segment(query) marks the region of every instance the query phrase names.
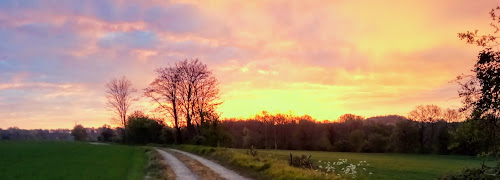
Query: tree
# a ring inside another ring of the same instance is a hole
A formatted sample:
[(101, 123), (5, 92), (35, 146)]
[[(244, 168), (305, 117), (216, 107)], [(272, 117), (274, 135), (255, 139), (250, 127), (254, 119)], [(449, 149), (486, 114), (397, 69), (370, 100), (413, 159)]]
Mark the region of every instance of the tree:
[(415, 152), (416, 147), (420, 146), (419, 145), (419, 130), (416, 122), (409, 120), (404, 120), (397, 122), (394, 128), (393, 133), (391, 136), (392, 149), (396, 152), (398, 152), (403, 153), (401, 152), (410, 153)]
[(195, 133), (194, 125), (200, 126), (205, 120), (205, 116), (208, 114), (215, 113), (216, 107), (222, 103), (218, 101), (219, 97), (219, 92), (217, 80), (205, 64), (201, 63), (197, 58), (193, 60), (185, 60), (176, 64), (176, 68), (180, 74), (182, 82), (180, 85), (180, 103), (185, 116), (186, 124), (189, 135), (193, 136)]
[[(426, 147), (427, 143), (431, 143), (432, 145), (432, 141), (434, 138), (434, 125), (437, 121), (442, 120), (442, 110), (439, 106), (433, 105), (420, 105), (416, 107), (415, 108), (415, 109), (410, 112), (408, 117), (413, 120), (419, 122), (418, 126), (419, 130), (421, 150), (425, 150), (427, 146)], [(431, 126), (430, 135), (428, 138), (424, 138), (427, 137), (425, 135), (426, 129), (429, 124)]]
[(87, 134), (86, 130), (85, 129), (82, 125), (76, 125), (73, 129), (71, 133), (72, 136), (74, 136), (74, 139), (77, 141), (86, 141), (88, 137)]
[(116, 78), (111, 79), (107, 84), (106, 82), (107, 94), (106, 96), (107, 100), (107, 104), (108, 108), (115, 112), (119, 117), (120, 123), (124, 128), (127, 124), (127, 113), (133, 101), (132, 97), (132, 93), (136, 91), (132, 86), (132, 82), (124, 76), (118, 79)]
[(98, 138), (99, 141), (110, 142), (115, 135), (114, 131), (112, 130), (110, 126), (105, 124), (106, 125), (103, 125), (100, 129), (99, 127), (100, 134)]
[(356, 129), (360, 129), (363, 125), (364, 117), (352, 114), (345, 114), (341, 116), (340, 116), (338, 120), (338, 122), (344, 123), (347, 127), (349, 133), (350, 133), (356, 130)]
[(149, 143), (160, 143), (161, 141), (162, 129), (164, 128), (164, 124), (159, 120), (151, 118), (140, 111), (136, 111), (128, 117), (129, 122), (126, 127), (126, 141), (130, 143), (146, 144)]
[(450, 109), (448, 108), (442, 112), (442, 117), (447, 123), (451, 123), (463, 121), (464, 117), (464, 112), (460, 112), (459, 110), (455, 109)]
[(261, 114), (257, 114), (255, 117), (255, 119), (262, 122), (264, 126), (265, 142), (265, 149), (268, 149), (268, 124), (272, 123), (271, 122), (271, 115), (266, 111), (262, 111)]
[(472, 70), (472, 74), (458, 76), (456, 81), (461, 87), (459, 94), (463, 99), (464, 106), (461, 110), (472, 110), (471, 116), (466, 125), (471, 126), (470, 128), (479, 130), (480, 131), (469, 135), (471, 138), (484, 140), (485, 146), (485, 150), (497, 155), (500, 148), (498, 141), (500, 141), (499, 133), (500, 119), (500, 51), (495, 51), (491, 48), (499, 45), (496, 34), (500, 31), (500, 16), (497, 15), (497, 11), (500, 11), (500, 7), (497, 7), (489, 12), (493, 22), (490, 24), (494, 30), (494, 34), (482, 35), (478, 35), (476, 29), (474, 32), (458, 33), (459, 38), (466, 41), (470, 44), (474, 44), (486, 48), (479, 52), (477, 61)]
[(218, 84), (217, 80), (207, 66), (197, 59), (192, 60), (184, 60), (177, 63), (173, 66), (164, 68), (157, 69), (158, 76), (145, 91), (145, 96), (152, 98), (154, 102), (158, 104), (158, 110), (165, 112), (173, 118), (179, 144), (181, 140), (180, 137), (181, 133), (180, 128), (181, 122), (185, 122), (189, 138), (193, 138), (196, 133), (195, 126), (201, 131), (200, 127), (207, 119), (207, 117), (216, 114), (216, 108), (220, 105)]
[(166, 68), (160, 68), (156, 70), (158, 76), (156, 78), (145, 91), (145, 96), (149, 97), (158, 104), (158, 110), (164, 112), (165, 112), (173, 118), (175, 131), (176, 135), (176, 143), (182, 143), (182, 135), (180, 127), (180, 109), (179, 88), (182, 82), (180, 70), (174, 67), (168, 67)]

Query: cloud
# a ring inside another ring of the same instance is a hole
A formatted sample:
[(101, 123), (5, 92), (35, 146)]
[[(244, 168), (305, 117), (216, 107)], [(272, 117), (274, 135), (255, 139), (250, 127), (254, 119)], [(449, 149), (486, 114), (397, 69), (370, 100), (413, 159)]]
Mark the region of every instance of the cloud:
[(131, 48), (144, 48), (146, 49), (155, 47), (157, 44), (157, 38), (155, 34), (155, 33), (148, 31), (134, 31), (130, 32), (114, 32), (108, 33), (101, 37), (98, 43), (100, 47), (105, 48), (121, 46), (125, 46)]
[[(245, 116), (264, 110), (285, 112), (291, 110), (304, 114), (310, 114), (319, 119), (335, 119), (343, 113), (356, 113), (366, 116), (397, 113), (404, 115), (416, 105), (423, 103), (433, 103), (445, 106), (457, 106), (458, 101), (449, 99), (455, 97), (455, 86), (447, 83), (457, 75), (468, 71), (474, 62), (478, 49), (467, 45), (457, 39), (456, 33), (478, 27), (481, 31), (489, 25), (488, 10), (494, 6), (494, 2), (468, 3), (464, 1), (388, 1), (383, 3), (372, 1), (317, 1), (305, 3), (298, 1), (259, 1), (250, 3), (239, 1), (136, 1), (130, 0), (48, 1), (28, 0), (23, 1), (5, 0), (0, 2), (0, 115), (12, 121), (0, 122), (0, 127), (23, 126), (32, 123), (32, 127), (71, 127), (77, 121), (96, 127), (108, 122), (111, 116), (103, 106), (104, 102), (105, 82), (111, 78), (125, 75), (130, 78), (137, 89), (144, 89), (155, 77), (154, 69), (167, 66), (183, 59), (199, 58), (212, 69), (219, 80), (225, 102), (221, 110), (224, 117)], [(136, 109), (148, 111), (147, 99), (142, 99), (142, 104)]]

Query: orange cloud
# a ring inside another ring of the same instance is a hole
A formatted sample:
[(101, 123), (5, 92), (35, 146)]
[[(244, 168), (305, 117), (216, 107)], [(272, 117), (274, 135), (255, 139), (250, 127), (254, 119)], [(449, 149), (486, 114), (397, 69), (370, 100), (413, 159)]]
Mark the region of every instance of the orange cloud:
[(127, 75), (138, 90), (137, 97), (141, 97), (134, 110), (151, 111), (155, 106), (147, 99), (142, 98), (140, 93), (155, 77), (154, 69), (170, 65), (185, 58), (199, 58), (211, 68), (220, 82), (223, 104), (220, 109), (223, 117), (247, 117), (264, 110), (272, 112), (283, 112), (294, 111), (300, 115), (309, 114), (318, 119), (335, 119), (346, 112), (367, 116), (390, 114), (404, 115), (415, 106), (421, 104), (436, 104), (446, 107), (456, 107), (460, 105), (455, 84), (449, 82), (461, 73), (467, 73), (472, 66), (479, 48), (469, 46), (457, 39), (456, 33), (477, 28), (482, 32), (488, 32), (488, 11), (498, 3), (489, 1), (471, 3), (467, 1), (371, 1), (263, 1), (248, 2), (238, 1), (221, 1), (211, 2), (186, 0), (141, 2), (125, 0), (109, 0), (105, 1), (68, 1), (57, 3), (0, 3), (0, 72), (0, 107), (7, 109), (0, 112), (6, 121), (0, 122), (0, 127), (18, 126), (22, 128), (45, 128), (72, 127), (76, 122), (89, 126), (100, 126), (105, 123), (109, 124), (113, 114), (105, 109), (105, 82), (112, 77)]

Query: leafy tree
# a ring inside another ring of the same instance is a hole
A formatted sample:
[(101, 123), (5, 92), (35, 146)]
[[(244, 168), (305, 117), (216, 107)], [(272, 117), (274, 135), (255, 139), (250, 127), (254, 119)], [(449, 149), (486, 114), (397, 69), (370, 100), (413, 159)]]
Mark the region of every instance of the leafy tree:
[[(442, 110), (439, 106), (435, 105), (419, 105), (413, 110), (409, 113), (408, 117), (413, 120), (419, 122), (418, 124), (419, 132), (419, 136), (421, 152), (425, 152), (429, 149), (433, 142), (434, 136), (434, 126), (436, 122), (443, 119), (442, 116)], [(429, 125), (431, 128), (430, 130), (426, 130)], [(426, 132), (430, 132), (428, 136), (427, 137)]]
[(100, 133), (101, 132), (99, 137), (98, 138), (99, 141), (110, 142), (115, 135), (115, 134), (113, 130), (110, 126), (105, 124), (106, 125), (104, 125), (100, 128), (99, 129)]
[[(476, 29), (474, 32), (458, 33), (459, 39), (465, 39), (467, 43), (474, 44), (486, 48), (479, 52), (478, 59), (472, 70), (472, 75), (462, 75), (457, 77), (457, 82), (462, 86), (458, 93), (463, 99), (464, 108), (461, 110), (470, 110), (472, 112), (468, 120), (453, 133), (453, 137), (454, 141), (450, 147), (455, 150), (473, 150), (473, 153), (482, 152), (481, 154), (487, 156), (494, 155), (498, 161), (500, 146), (498, 142), (500, 141), (499, 133), (500, 119), (500, 52), (492, 50), (492, 47), (500, 45), (497, 41), (497, 36), (489, 34), (487, 35), (478, 35)], [(489, 167), (484, 164), (479, 168), (470, 168), (464, 169), (461, 173), (443, 177), (442, 179), (497, 179), (500, 172), (500, 160), (495, 167)], [(493, 19), (491, 25), (494, 29), (494, 35), (500, 31), (500, 17), (495, 14), (500, 10), (500, 5), (490, 11), (490, 17)]]
[(365, 144), (365, 136), (364, 132), (360, 129), (357, 129), (350, 133), (349, 137), (349, 141), (353, 146), (355, 152), (361, 152)]
[(135, 111), (134, 113), (129, 116), (127, 125), (125, 130), (126, 134), (126, 142), (133, 143), (141, 144), (154, 143), (161, 143), (160, 138), (164, 125), (161, 121), (150, 118), (143, 113), (139, 111)]
[(74, 139), (77, 141), (86, 141), (88, 137), (87, 133), (85, 129), (82, 125), (76, 125), (73, 129), (71, 133), (72, 136), (74, 136)]
[(174, 129), (170, 128), (172, 127), (165, 126), (161, 131), (161, 134), (160, 139), (162, 142), (163, 143), (167, 144), (171, 144), (175, 143), (175, 136)]
[(500, 31), (500, 18), (497, 14), (497, 11), (500, 11), (500, 7), (497, 7), (489, 12), (493, 22), (490, 24), (494, 29), (494, 33), (486, 35), (478, 35), (477, 30), (473, 32), (468, 31), (465, 33), (458, 33), (459, 38), (468, 41), (466, 43), (475, 44), (486, 48), (479, 52), (478, 59), (472, 70), (472, 74), (457, 76), (457, 82), (462, 86), (458, 93), (463, 99), (464, 108), (462, 110), (472, 110), (468, 125), (483, 131), (467, 135), (477, 139), (482, 138), (485, 147), (484, 151), (491, 152), (498, 156), (500, 136), (500, 79), (500, 51), (494, 51), (492, 47), (499, 45), (496, 34)]

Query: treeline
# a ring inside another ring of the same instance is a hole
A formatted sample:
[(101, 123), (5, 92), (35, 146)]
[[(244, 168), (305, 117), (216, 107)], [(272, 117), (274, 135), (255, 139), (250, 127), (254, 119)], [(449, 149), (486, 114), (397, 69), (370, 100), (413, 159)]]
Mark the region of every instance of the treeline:
[[(37, 129), (31, 130), (21, 129), (16, 127), (12, 127), (7, 129), (0, 129), (0, 140), (38, 140), (59, 141), (57, 140), (66, 141), (70, 141), (74, 140), (74, 136), (72, 134), (72, 129)], [(82, 128), (85, 132), (85, 141), (98, 141), (99, 137), (102, 133), (102, 128)]]
[(219, 146), (221, 142), (229, 142), (229, 137), (224, 133), (220, 127), (218, 119), (207, 119), (201, 124), (193, 126), (195, 133), (191, 135), (192, 131), (186, 127), (188, 126), (180, 127), (178, 130), (169, 126), (165, 125), (164, 121), (161, 119), (150, 117), (139, 111), (136, 111), (127, 118), (127, 124), (124, 129), (118, 127), (115, 131), (120, 133), (121, 142), (131, 144), (172, 144), (181, 142), (191, 144), (195, 144), (211, 146)]
[(175, 129), (165, 124), (163, 119), (152, 117), (149, 116), (140, 111), (135, 111), (125, 119), (126, 124), (125, 127), (120, 127), (112, 128), (107, 125), (96, 129), (94, 128), (86, 128), (81, 125), (76, 125), (67, 135), (74, 136), (70, 140), (85, 141), (90, 141), (111, 142), (129, 144), (171, 144), (178, 143), (178, 139), (185, 143), (213, 146), (219, 146), (221, 141), (228, 142), (229, 136), (224, 136), (222, 130), (219, 125), (219, 120), (206, 119), (203, 124), (194, 126), (197, 135), (190, 137), (190, 131), (185, 127), (180, 128), (181, 137), (178, 137)]
[[(394, 115), (373, 117), (366, 119), (360, 116), (349, 114), (344, 115), (336, 122), (320, 122), (316, 121), (309, 116), (293, 116), (282, 114), (277, 114), (273, 115), (265, 112), (253, 118), (245, 119), (233, 119), (222, 122), (222, 126), (230, 134), (231, 142), (227, 144), (231, 147), (238, 148), (248, 148), (252, 146), (256, 148), (271, 149), (314, 150), (349, 152), (371, 152), (428, 153), (447, 154), (451, 153), (472, 154), (472, 152), (460, 151), (450, 148), (452, 141), (452, 135), (455, 128), (459, 126), (460, 122), (448, 122), (443, 119), (432, 122), (418, 122), (402, 116)], [(421, 139), (425, 139), (424, 144), (421, 143)], [(422, 131), (420, 127), (424, 127)]]

